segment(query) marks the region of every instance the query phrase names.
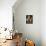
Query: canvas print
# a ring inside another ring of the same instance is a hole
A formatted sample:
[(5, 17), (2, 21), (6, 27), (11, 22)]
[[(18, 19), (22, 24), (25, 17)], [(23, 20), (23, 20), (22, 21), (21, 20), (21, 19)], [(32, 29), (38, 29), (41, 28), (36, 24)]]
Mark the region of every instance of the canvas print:
[(26, 24), (33, 24), (33, 15), (26, 15)]

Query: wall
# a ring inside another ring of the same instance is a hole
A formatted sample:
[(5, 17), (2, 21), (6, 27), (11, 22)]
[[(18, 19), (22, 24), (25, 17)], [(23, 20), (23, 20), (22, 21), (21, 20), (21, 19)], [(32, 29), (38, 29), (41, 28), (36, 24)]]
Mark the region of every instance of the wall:
[(0, 27), (6, 27), (10, 29), (12, 28), (12, 8), (13, 4), (17, 1), (15, 0), (0, 0)]
[[(40, 35), (41, 31), (41, 27), (40, 20), (41, 22), (40, 18), (41, 14), (40, 15), (41, 11), (41, 1), (39, 0), (23, 0), (23, 2), (21, 2), (21, 3), (17, 8), (15, 7), (17, 9), (14, 9), (14, 15), (15, 19), (14, 17), (15, 21), (15, 28), (19, 31), (17, 32), (22, 32), (23, 34), (23, 36), (26, 40), (26, 36), (28, 39), (34, 40), (36, 44), (36, 46), (41, 46), (41, 33)], [(26, 15), (33, 15), (33, 24), (26, 24)], [(14, 6), (15, 6), (15, 5), (14, 4)]]
[(41, 38), (42, 42), (42, 46), (46, 46), (46, 0), (42, 0), (41, 3), (41, 37), (42, 39)]
[[(12, 7), (16, 1), (17, 0), (0, 0), (0, 27), (4, 27), (3, 28), (5, 27), (11, 30), (12, 28), (12, 21), (13, 23), (12, 18), (12, 14), (13, 16), (12, 11)], [(7, 32), (7, 33), (4, 31), (3, 30), (5, 29), (2, 30), (1, 28), (0, 31), (1, 32), (3, 31), (2, 35), (1, 33), (0, 35), (0, 38), (5, 38), (5, 36), (6, 34), (10, 35), (11, 34)]]

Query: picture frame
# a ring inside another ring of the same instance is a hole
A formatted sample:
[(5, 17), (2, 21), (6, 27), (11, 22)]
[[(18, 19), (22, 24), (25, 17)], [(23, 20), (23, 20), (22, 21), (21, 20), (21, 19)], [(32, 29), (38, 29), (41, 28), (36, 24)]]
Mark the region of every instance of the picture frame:
[(26, 15), (26, 24), (33, 24), (33, 15)]

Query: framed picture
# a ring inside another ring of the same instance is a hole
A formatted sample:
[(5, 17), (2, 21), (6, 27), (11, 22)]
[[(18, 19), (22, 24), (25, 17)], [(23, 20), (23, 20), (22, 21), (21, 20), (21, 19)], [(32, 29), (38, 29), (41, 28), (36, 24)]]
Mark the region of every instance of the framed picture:
[(26, 15), (26, 24), (33, 24), (33, 15)]

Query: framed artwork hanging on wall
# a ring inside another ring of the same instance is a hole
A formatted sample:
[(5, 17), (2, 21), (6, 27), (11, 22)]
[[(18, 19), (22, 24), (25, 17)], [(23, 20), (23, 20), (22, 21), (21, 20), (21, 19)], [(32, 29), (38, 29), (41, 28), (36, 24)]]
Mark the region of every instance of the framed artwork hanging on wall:
[(26, 15), (26, 24), (33, 24), (33, 15)]

